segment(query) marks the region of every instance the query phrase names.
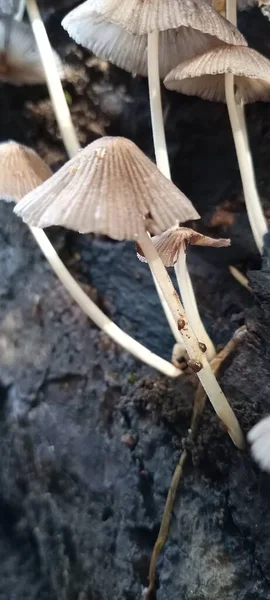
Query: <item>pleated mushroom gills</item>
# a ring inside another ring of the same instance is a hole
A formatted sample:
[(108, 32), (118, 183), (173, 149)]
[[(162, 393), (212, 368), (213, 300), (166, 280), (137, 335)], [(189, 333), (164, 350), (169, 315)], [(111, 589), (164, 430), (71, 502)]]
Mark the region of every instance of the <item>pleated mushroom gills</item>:
[[(154, 236), (151, 240), (163, 262), (166, 267), (173, 267), (177, 262), (181, 247), (186, 252), (188, 245), (215, 247), (227, 247), (231, 243), (229, 239), (220, 238), (216, 239), (206, 236), (195, 231), (193, 229), (176, 225), (158, 236)], [(141, 253), (139, 248), (138, 251), (138, 257), (141, 261), (145, 261), (145, 257)]]
[(101, 233), (120, 240), (126, 239), (138, 241), (147, 259), (176, 323), (185, 322), (182, 335), (191, 362), (210, 400), (232, 439), (239, 448), (244, 447), (243, 435), (236, 417), (213, 374), (187, 318), (183, 307), (164, 266), (146, 231), (158, 233), (172, 226), (179, 220), (195, 219), (199, 216), (189, 200), (182, 194), (132, 142), (123, 138), (108, 138), (97, 140), (80, 152), (47, 181), (25, 197), (15, 208), (15, 212), (29, 224), (39, 227), (59, 225), (83, 232)]
[(27, 195), (17, 207), (15, 212), (31, 225), (43, 228), (53, 225), (60, 225), (84, 233), (91, 233), (103, 234), (117, 240), (136, 240), (143, 231), (147, 230), (154, 234), (159, 233), (179, 220), (184, 221), (198, 219), (199, 215), (191, 203), (182, 192), (161, 174), (153, 163), (141, 151), (134, 143), (124, 138), (105, 137), (94, 142), (81, 151), (61, 168), (50, 180)]
[(214, 11), (205, 0), (201, 0), (199, 8), (196, 0), (168, 0), (165, 8), (162, 0), (155, 0), (151, 2), (142, 2), (138, 0), (95, 2), (88, 0), (68, 14), (63, 20), (62, 25), (76, 42), (84, 46), (101, 58), (109, 61), (130, 72), (146, 76), (148, 72), (147, 55), (148, 35), (155, 31), (159, 33), (159, 73), (161, 78), (165, 77), (179, 62), (221, 44), (246, 44), (245, 40), (239, 31)]

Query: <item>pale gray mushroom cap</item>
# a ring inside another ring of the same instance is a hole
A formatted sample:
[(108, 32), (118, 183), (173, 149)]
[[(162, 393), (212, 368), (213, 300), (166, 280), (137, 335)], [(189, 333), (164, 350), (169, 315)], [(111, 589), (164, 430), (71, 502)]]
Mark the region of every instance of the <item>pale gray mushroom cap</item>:
[(12, 15), (16, 12), (18, 3), (18, 0), (0, 0), (0, 14), (1, 16), (5, 15), (7, 16)]
[(146, 229), (157, 234), (172, 225), (178, 219), (182, 221), (199, 218), (197, 211), (182, 192), (160, 173), (155, 164), (150, 161), (133, 142), (124, 138), (105, 137), (95, 141), (82, 150), (47, 181), (25, 197), (15, 208), (15, 212), (28, 224), (42, 228), (53, 225), (60, 225), (84, 233), (104, 234), (116, 240), (135, 239)]
[[(14, 85), (33, 84), (45, 83), (45, 75), (31, 27), (27, 24), (15, 21), (13, 21), (10, 34), (8, 50), (5, 49), (5, 28), (8, 26), (7, 19), (0, 19), (0, 80)], [(58, 55), (54, 51), (54, 54), (57, 64), (59, 75), (63, 78), (63, 69)]]
[(29, 148), (12, 141), (0, 143), (0, 198), (8, 202), (18, 202), (29, 192), (38, 186), (52, 175), (52, 171), (36, 152)]
[[(152, 237), (151, 239), (163, 263), (167, 267), (171, 267), (176, 263), (181, 247), (186, 248), (187, 244), (200, 246), (223, 247), (230, 246), (230, 239), (219, 238), (217, 239), (212, 238), (199, 233), (190, 228), (189, 228), (176, 225), (159, 235)], [(138, 257), (142, 262), (146, 262), (146, 260), (139, 248)]]
[[(148, 71), (147, 60), (147, 35), (134, 35), (118, 25), (105, 21), (99, 21), (96, 13), (90, 13), (84, 3), (65, 17), (62, 23), (63, 27), (75, 41), (88, 49), (100, 58), (111, 62), (126, 71), (141, 75), (146, 76)], [(210, 48), (216, 47), (220, 42), (217, 38), (191, 28), (181, 27), (180, 29), (161, 32), (159, 40), (159, 64), (160, 76), (163, 80), (169, 71), (179, 64), (179, 57), (185, 59), (204, 52)]]
[(226, 43), (235, 44), (239, 44), (243, 43), (243, 36), (233, 25), (223, 18), (210, 6), (206, 0), (165, 0), (153, 0), (149, 1), (135, 0), (88, 0), (83, 4), (90, 12), (94, 11), (101, 15), (102, 19), (115, 23), (126, 29), (131, 33), (139, 35), (147, 34), (156, 31), (162, 31), (184, 27), (190, 27), (216, 37)]
[(181, 63), (172, 71), (166, 77), (164, 83), (168, 89), (177, 91), (187, 95), (196, 95), (211, 101), (225, 102), (225, 82), (224, 73), (230, 73), (234, 75), (234, 82), (237, 89), (236, 97), (242, 99), (245, 103), (259, 101), (269, 101), (270, 97), (270, 61), (253, 49), (243, 46), (223, 46)]

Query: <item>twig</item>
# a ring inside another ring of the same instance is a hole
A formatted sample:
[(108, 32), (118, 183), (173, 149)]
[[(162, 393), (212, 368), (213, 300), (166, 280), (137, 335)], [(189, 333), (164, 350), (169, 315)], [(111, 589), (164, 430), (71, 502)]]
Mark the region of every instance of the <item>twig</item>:
[[(185, 448), (180, 457), (173, 474), (165, 505), (158, 536), (154, 546), (150, 562), (149, 573), (149, 584), (144, 597), (146, 600), (150, 600), (151, 594), (155, 591), (156, 571), (156, 567), (158, 558), (168, 538), (174, 503), (176, 494), (181, 476), (183, 472), (183, 468), (189, 452)], [(216, 375), (226, 359), (234, 352), (246, 333), (246, 327), (244, 326), (237, 330), (232, 338), (216, 357), (211, 361), (211, 368)], [(188, 432), (187, 442), (194, 439), (207, 397), (200, 383), (196, 391), (190, 428)]]

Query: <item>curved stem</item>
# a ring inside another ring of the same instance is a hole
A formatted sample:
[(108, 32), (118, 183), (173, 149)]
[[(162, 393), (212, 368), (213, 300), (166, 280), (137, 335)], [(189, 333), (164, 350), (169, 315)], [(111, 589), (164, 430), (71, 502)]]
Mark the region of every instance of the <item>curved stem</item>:
[[(244, 107), (242, 102), (238, 103), (236, 101), (234, 87), (234, 78), (233, 74), (229, 73), (225, 75), (225, 92), (228, 112), (232, 130), (243, 189), (248, 217), (254, 238), (259, 251), (262, 253), (263, 245), (263, 238), (268, 230), (268, 225), (263, 213), (257, 189), (252, 158), (249, 144), (244, 111)], [(227, 0), (226, 5), (226, 18), (235, 26), (237, 26), (237, 5), (236, 0)]]
[(248, 141), (246, 132), (243, 129), (236, 103), (234, 91), (234, 77), (230, 72), (225, 75), (225, 90), (227, 106), (234, 140), (238, 163), (242, 182), (247, 212), (256, 245), (261, 253), (263, 248), (263, 236), (267, 233), (268, 229), (267, 223), (263, 213), (256, 185), (253, 166), (250, 151), (247, 147)]
[[(169, 179), (171, 179), (167, 148), (164, 128), (160, 86), (159, 63), (159, 31), (154, 31), (148, 35), (148, 71), (149, 97), (154, 146), (157, 168)], [(209, 359), (214, 356), (215, 350), (213, 345), (205, 329), (200, 317), (191, 281), (187, 269), (185, 265), (186, 273), (186, 280), (189, 286), (189, 301), (192, 297), (192, 304), (196, 309), (196, 323), (200, 324), (199, 329), (201, 341), (207, 346)], [(169, 318), (168, 321), (176, 340), (180, 341), (176, 334), (175, 328), (171, 324)], [(188, 313), (189, 306), (186, 302), (185, 296), (183, 299), (183, 303)], [(163, 306), (165, 313), (168, 319), (166, 308)], [(182, 285), (179, 286), (182, 294)]]
[(181, 374), (181, 370), (176, 368), (170, 363), (153, 353), (145, 347), (123, 331), (106, 316), (86, 294), (72, 276), (67, 269), (56, 252), (45, 233), (39, 228), (29, 227), (44, 255), (59, 279), (72, 297), (81, 308), (86, 315), (101, 329), (113, 339), (117, 343), (132, 354), (138, 359), (142, 361), (166, 375), (172, 377), (176, 377)]
[(242, 432), (237, 419), (217, 381), (205, 356), (200, 349), (199, 344), (188, 322), (185, 312), (178, 295), (175, 290), (171, 280), (150, 238), (146, 233), (139, 236), (138, 242), (156, 278), (158, 283), (172, 313), (177, 325), (181, 330), (186, 349), (190, 358), (190, 364), (194, 369), (212, 404), (214, 409), (226, 428), (231, 438), (237, 447), (244, 448), (244, 440)]
[(216, 354), (214, 346), (203, 325), (200, 317), (196, 300), (193, 290), (191, 282), (186, 263), (186, 250), (183, 243), (182, 244), (175, 267), (175, 271), (178, 284), (181, 295), (182, 301), (186, 310), (187, 316), (190, 324), (199, 341), (203, 342), (206, 346), (206, 357), (211, 361)]
[(49, 92), (52, 102), (57, 122), (67, 151), (70, 157), (74, 156), (80, 150), (80, 146), (77, 137), (63, 89), (52, 49), (35, 0), (27, 0), (26, 7), (36, 41), (44, 71)]

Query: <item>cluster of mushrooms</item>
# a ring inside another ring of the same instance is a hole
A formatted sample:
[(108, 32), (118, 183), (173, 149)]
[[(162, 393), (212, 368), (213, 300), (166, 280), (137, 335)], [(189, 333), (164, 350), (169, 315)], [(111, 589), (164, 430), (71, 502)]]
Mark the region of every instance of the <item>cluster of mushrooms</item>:
[[(241, 175), (248, 216), (258, 251), (262, 251), (264, 235), (268, 230), (257, 190), (245, 121), (244, 103), (270, 99), (270, 61), (251, 48), (237, 28), (236, 0), (155, 0), (149, 2), (138, 0), (88, 0), (69, 13), (63, 20), (63, 26), (72, 38), (98, 56), (134, 74), (148, 77), (153, 137), (156, 165), (131, 141), (118, 137), (104, 137), (95, 141), (81, 151), (79, 145), (61, 84), (62, 67), (58, 57), (52, 50), (35, 0), (0, 0), (0, 80), (15, 84), (47, 82), (59, 126), (70, 159), (55, 175), (34, 151), (11, 141), (0, 144), (0, 168), (2, 174), (0, 196), (3, 200), (16, 202), (15, 213), (28, 224), (40, 247), (56, 274), (73, 298), (93, 321), (119, 344), (138, 358), (170, 377), (183, 376), (177, 360), (169, 362), (144, 347), (114, 324), (89, 298), (66, 269), (43, 230), (54, 224), (83, 233), (103, 234), (115, 240), (134, 240), (139, 259), (148, 263), (163, 307), (176, 342), (174, 357), (186, 349), (189, 366), (197, 375), (220, 420), (236, 446), (243, 449), (244, 438), (238, 421), (218, 383), (210, 364), (217, 352), (201, 321), (186, 262), (188, 245), (227, 246), (231, 240), (209, 238), (182, 224), (199, 219), (199, 215), (189, 199), (172, 183), (163, 122), (160, 88), (160, 79), (168, 89), (214, 101), (226, 102)], [(174, 267), (182, 300), (175, 290), (166, 267)], [(21, 22), (26, 7), (31, 26)], [(258, 446), (258, 432), (255, 437), (249, 439)]]

